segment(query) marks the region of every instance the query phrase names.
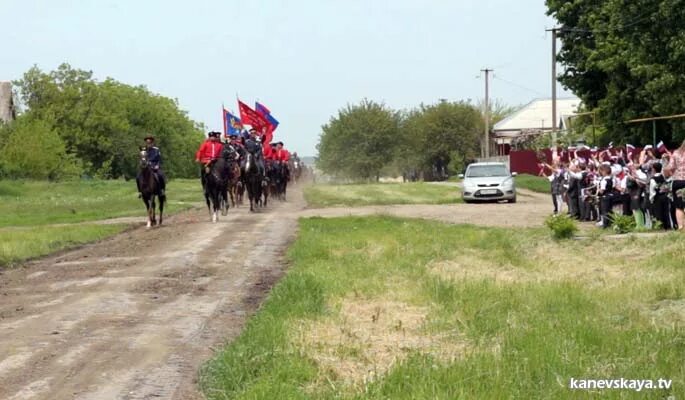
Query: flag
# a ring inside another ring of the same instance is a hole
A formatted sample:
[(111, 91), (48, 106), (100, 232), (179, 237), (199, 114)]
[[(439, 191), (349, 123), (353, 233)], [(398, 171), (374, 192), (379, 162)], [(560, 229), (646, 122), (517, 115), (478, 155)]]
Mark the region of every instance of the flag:
[(255, 102), (255, 110), (260, 114), (272, 125), (271, 132), (272, 132), (278, 127), (279, 123), (279, 121), (274, 118), (271, 114), (270, 110), (265, 106), (259, 102)]
[(664, 143), (665, 142), (661, 141), (657, 144), (657, 150), (661, 153), (663, 153), (668, 152), (667, 148)]
[(240, 135), (243, 128), (242, 124), (241, 119), (232, 114), (229, 110), (224, 109), (224, 135)]
[(238, 99), (239, 110), (241, 119), (243, 123), (249, 125), (256, 130), (261, 133), (265, 133), (265, 130), (268, 130), (270, 123), (260, 114)]

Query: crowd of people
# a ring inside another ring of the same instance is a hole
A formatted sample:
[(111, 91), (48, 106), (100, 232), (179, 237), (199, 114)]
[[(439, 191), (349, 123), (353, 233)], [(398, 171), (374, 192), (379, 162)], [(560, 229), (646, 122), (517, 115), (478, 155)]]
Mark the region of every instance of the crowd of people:
[(615, 213), (633, 216), (637, 228), (685, 229), (684, 199), (685, 191), (685, 140), (679, 148), (671, 153), (661, 141), (656, 147), (648, 145), (638, 151), (634, 146), (614, 147), (610, 144), (607, 149), (600, 151), (596, 148), (591, 149), (586, 146), (564, 149), (552, 148), (552, 163), (540, 162), (540, 175), (547, 177), (551, 184), (551, 191), (555, 214), (566, 211), (573, 218), (583, 221), (594, 221), (598, 227), (608, 228), (612, 223), (612, 218)]

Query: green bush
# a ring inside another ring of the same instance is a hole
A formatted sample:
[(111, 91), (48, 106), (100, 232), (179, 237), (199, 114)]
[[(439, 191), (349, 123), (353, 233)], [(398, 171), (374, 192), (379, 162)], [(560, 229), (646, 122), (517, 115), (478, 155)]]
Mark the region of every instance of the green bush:
[(614, 231), (619, 234), (623, 234), (632, 232), (636, 229), (636, 225), (634, 217), (615, 213), (612, 213), (611, 216), (612, 226)]
[(545, 221), (545, 225), (552, 231), (552, 237), (557, 240), (566, 239), (572, 238), (574, 234), (578, 231), (578, 228), (575, 220), (565, 214), (550, 215)]
[(56, 132), (46, 123), (40, 120), (22, 119), (17, 121), (9, 128), (9, 134), (4, 145), (0, 151), (0, 162), (2, 169), (7, 176), (14, 179), (20, 178), (56, 180), (75, 177), (79, 176), (82, 170), (79, 162), (73, 154), (67, 153), (64, 142)]

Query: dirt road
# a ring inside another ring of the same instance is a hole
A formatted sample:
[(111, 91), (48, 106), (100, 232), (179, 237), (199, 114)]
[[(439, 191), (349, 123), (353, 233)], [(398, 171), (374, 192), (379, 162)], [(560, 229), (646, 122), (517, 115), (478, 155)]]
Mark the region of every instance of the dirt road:
[(170, 218), (162, 228), (150, 230), (136, 229), (100, 243), (31, 263), (24, 268), (0, 272), (0, 399), (199, 399), (196, 382), (198, 367), (212, 355), (212, 347), (237, 336), (248, 314), (254, 310), (283, 271), (283, 251), (295, 235), (297, 211), (305, 206), (300, 193), (294, 190), (287, 203), (277, 202), (262, 212), (250, 215), (246, 207), (232, 211), (217, 224), (209, 224), (206, 212), (192, 211)]
[(541, 227), (544, 220), (552, 211), (551, 198), (546, 195), (518, 188), (517, 204), (491, 203), (471, 204), (429, 205), (399, 205), (352, 207), (340, 207), (305, 210), (300, 214), (304, 217), (332, 217), (378, 215), (388, 215), (400, 217), (430, 219), (450, 223), (460, 223), (489, 226), (512, 227)]

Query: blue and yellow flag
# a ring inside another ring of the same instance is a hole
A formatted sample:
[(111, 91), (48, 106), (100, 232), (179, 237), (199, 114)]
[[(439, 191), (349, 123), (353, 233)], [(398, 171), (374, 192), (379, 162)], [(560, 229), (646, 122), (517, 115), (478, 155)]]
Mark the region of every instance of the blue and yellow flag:
[(243, 127), (241, 120), (230, 112), (224, 108), (224, 132), (226, 136), (235, 135), (240, 136), (242, 131)]

